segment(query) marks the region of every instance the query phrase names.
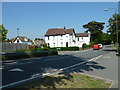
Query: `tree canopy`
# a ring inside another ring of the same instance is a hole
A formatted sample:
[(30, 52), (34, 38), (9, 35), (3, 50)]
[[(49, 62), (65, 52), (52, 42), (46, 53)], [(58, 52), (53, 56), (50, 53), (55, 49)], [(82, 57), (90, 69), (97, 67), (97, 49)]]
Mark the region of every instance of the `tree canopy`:
[(100, 34), (101, 34), (104, 27), (105, 22), (104, 24), (104, 22), (100, 22), (92, 21), (87, 24), (83, 25), (83, 28), (88, 29), (85, 31), (90, 31), (91, 33), (91, 41), (95, 41), (99, 43), (99, 39), (98, 39)]
[(0, 25), (0, 41), (2, 41), (6, 40), (6, 36), (8, 32), (7, 28), (6, 30), (5, 27), (2, 25)]
[[(118, 36), (119, 47), (120, 45), (120, 14), (115, 14), (108, 20), (109, 26), (108, 27), (108, 31), (106, 32), (110, 33), (110, 34), (112, 38), (112, 40), (115, 44), (117, 41), (117, 32), (119, 37)], [(117, 15), (117, 19), (116, 17)], [(116, 25), (117, 23), (117, 27)]]

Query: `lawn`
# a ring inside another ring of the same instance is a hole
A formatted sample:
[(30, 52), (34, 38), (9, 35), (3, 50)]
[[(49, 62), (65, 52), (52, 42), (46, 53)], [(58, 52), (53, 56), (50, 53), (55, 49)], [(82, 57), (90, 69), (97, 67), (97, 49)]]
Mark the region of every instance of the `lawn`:
[(17, 88), (25, 88), (29, 90), (34, 90), (40, 88), (38, 89), (43, 88), (109, 88), (112, 82), (110, 81), (103, 80), (101, 79), (95, 78), (81, 74), (77, 73), (71, 73), (73, 74), (61, 75), (47, 76), (47, 77), (40, 79), (29, 82), (24, 84), (25, 85), (17, 86)]

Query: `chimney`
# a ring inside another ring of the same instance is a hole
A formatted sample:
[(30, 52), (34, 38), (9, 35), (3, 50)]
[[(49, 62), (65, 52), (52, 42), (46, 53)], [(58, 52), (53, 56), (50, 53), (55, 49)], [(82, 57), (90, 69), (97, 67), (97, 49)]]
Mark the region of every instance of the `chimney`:
[(66, 29), (65, 25), (64, 28), (65, 29)]

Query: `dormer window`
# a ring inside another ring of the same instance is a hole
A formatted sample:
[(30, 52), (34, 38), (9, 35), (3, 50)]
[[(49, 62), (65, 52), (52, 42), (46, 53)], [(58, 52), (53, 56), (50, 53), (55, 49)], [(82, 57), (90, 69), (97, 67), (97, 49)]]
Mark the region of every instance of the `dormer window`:
[(17, 39), (17, 43), (19, 43), (19, 39)]
[(24, 41), (28, 41), (28, 39), (26, 38), (24, 38)]
[(17, 43), (19, 43), (19, 38), (17, 38)]

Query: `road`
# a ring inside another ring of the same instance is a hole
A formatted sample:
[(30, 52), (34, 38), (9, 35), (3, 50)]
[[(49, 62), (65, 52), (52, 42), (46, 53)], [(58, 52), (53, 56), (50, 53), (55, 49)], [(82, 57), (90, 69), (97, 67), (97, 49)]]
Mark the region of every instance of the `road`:
[[(64, 69), (67, 67), (74, 66), (78, 68), (82, 63), (85, 64), (87, 64), (83, 62), (87, 62), (91, 60), (96, 57), (108, 55), (113, 50), (107, 50), (110, 48), (107, 46), (103, 48), (105, 49), (97, 50), (93, 50), (91, 49), (83, 51), (71, 52), (59, 52), (59, 55), (54, 56), (50, 56), (46, 57), (35, 58), (20, 60), (15, 60), (8, 62), (10, 61), (3, 62), (3, 65), (1, 69), (2, 71), (2, 84), (4, 88), (10, 87), (24, 82), (30, 80), (34, 77), (38, 75), (41, 75), (47, 73), (52, 73), (59, 70)], [(100, 69), (106, 69), (106, 67), (104, 66), (99, 65), (95, 64), (97, 62), (94, 62), (94, 66), (92, 66), (93, 64), (92, 62), (90, 67), (88, 68), (83, 68), (79, 70), (80, 72), (89, 71), (93, 69), (93, 68), (97, 70)], [(73, 70), (74, 73), (77, 70)], [(107, 57), (106, 59), (108, 59)]]

